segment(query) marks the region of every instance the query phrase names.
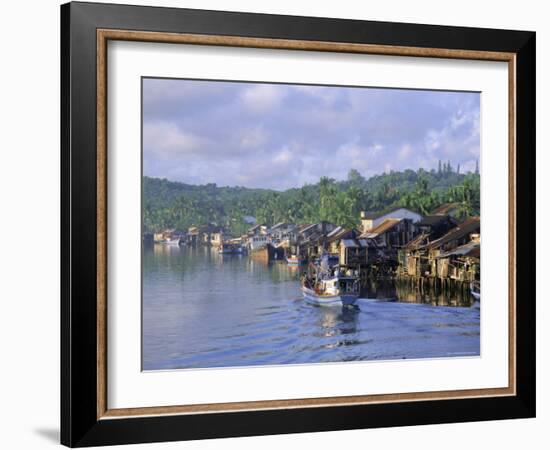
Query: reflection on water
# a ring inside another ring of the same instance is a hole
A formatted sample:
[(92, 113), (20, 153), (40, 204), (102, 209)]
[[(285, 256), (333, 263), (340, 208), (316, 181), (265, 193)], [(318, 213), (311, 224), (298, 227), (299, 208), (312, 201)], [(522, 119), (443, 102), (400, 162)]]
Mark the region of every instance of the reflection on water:
[(417, 289), (412, 289), (407, 286), (400, 285), (391, 279), (381, 280), (376, 281), (370, 280), (363, 285), (363, 295), (368, 298), (372, 298), (384, 300), (392, 299), (400, 302), (429, 304), (433, 306), (454, 306), (471, 307), (475, 301), (471, 295), (463, 296), (458, 292), (451, 294), (442, 292), (437, 294), (431, 291), (422, 292)]
[(411, 297), (409, 293), (397, 292), (393, 286), (376, 286), (376, 297), (386, 300), (398, 299), (414, 303), (360, 298), (356, 309), (311, 306), (303, 301), (299, 289), (299, 269), (289, 267), (282, 261), (268, 263), (240, 255), (219, 255), (214, 249), (156, 245), (143, 252), (143, 370), (219, 367), (369, 360), (479, 355), (479, 304), (457, 307), (433, 306), (429, 303), (442, 304), (439, 300)]

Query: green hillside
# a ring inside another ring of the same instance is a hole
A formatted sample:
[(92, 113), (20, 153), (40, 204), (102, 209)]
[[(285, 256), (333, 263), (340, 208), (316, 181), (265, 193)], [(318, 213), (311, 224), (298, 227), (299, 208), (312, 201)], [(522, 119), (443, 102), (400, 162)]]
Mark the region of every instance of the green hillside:
[(345, 181), (337, 181), (323, 176), (317, 184), (281, 191), (240, 187), (219, 187), (214, 184), (193, 185), (156, 178), (143, 177), (143, 217), (144, 231), (156, 231), (168, 228), (186, 229), (190, 226), (208, 223), (223, 225), (236, 235), (241, 235), (249, 226), (242, 217), (253, 216), (260, 223), (272, 225), (278, 222), (311, 223), (326, 220), (346, 227), (359, 226), (359, 211), (382, 211), (393, 207), (404, 206), (425, 214), (441, 204), (448, 202), (459, 202), (464, 216), (479, 214), (480, 182), (478, 173), (461, 174), (447, 162), (436, 171), (408, 170), (378, 175), (365, 179), (358, 171), (351, 169)]

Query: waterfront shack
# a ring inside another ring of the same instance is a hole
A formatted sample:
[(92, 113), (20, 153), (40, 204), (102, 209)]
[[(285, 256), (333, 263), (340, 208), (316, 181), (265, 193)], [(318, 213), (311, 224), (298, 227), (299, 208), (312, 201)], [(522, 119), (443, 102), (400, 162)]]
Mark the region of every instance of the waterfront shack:
[[(365, 239), (342, 239), (339, 248), (339, 264), (356, 269), (366, 268), (367, 263), (375, 261), (369, 261), (369, 256), (374, 255), (368, 250), (377, 250), (376, 242)], [(376, 251), (374, 254), (378, 255)]]
[(423, 292), (432, 292), (435, 296), (444, 293), (464, 299), (470, 299), (470, 283), (479, 280), (480, 242), (480, 217), (472, 217), (457, 225), (438, 239), (432, 240), (430, 234), (422, 233), (407, 244), (401, 253), (399, 258), (398, 281), (399, 286), (408, 286)]
[(479, 237), (480, 227), (480, 217), (472, 217), (458, 225), (440, 238), (432, 241), (426, 246), (429, 251), (430, 256), (434, 258), (445, 252), (452, 250), (471, 241), (473, 237)]
[(224, 230), (220, 228), (210, 234), (210, 244), (213, 246), (217, 247), (221, 246), (224, 241)]
[(454, 280), (472, 282), (479, 281), (480, 249), (480, 240), (476, 234), (469, 243), (459, 246), (452, 250), (441, 254), (436, 258), (437, 262), (437, 275), (441, 278), (450, 278)]
[[(205, 225), (195, 226), (189, 227), (186, 235), (185, 239), (188, 245), (196, 245), (200, 244), (205, 245), (212, 245), (212, 240), (213, 236), (223, 232), (222, 228), (214, 224), (203, 224)], [(219, 235), (216, 239), (220, 239)]]
[(248, 229), (247, 235), (250, 237), (257, 236), (266, 236), (268, 233), (268, 227), (264, 224), (257, 224)]
[(326, 250), (331, 254), (336, 255), (340, 253), (340, 244), (343, 239), (354, 239), (361, 234), (359, 230), (354, 229), (350, 229), (339, 226), (327, 234), (326, 239)]
[(441, 214), (442, 215), (427, 215), (420, 221), (416, 225), (419, 233), (429, 235), (430, 239), (434, 240), (442, 236), (449, 231), (458, 225), (457, 220), (450, 216)]
[(295, 224), (283, 222), (280, 222), (271, 227), (268, 232), (272, 242), (276, 245), (282, 244), (281, 246), (285, 248), (289, 247), (291, 241), (295, 239), (297, 226)]
[(322, 221), (315, 224), (310, 224), (304, 225), (298, 228), (293, 240), (290, 244), (290, 251), (294, 254), (304, 258), (313, 258), (320, 255), (327, 250), (327, 235), (332, 231), (337, 228), (336, 225), (326, 221)]
[(360, 238), (365, 239), (374, 240), (379, 248), (386, 249), (389, 256), (399, 248), (404, 246), (415, 237), (416, 231), (416, 227), (412, 220), (405, 218), (401, 219), (395, 218), (386, 219), (374, 228), (361, 234)]

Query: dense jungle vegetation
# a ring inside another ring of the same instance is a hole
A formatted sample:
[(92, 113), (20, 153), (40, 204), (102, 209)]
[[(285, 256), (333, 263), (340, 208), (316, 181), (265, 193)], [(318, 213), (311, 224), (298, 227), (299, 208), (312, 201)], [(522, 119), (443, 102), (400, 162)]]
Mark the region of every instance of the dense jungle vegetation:
[(461, 215), (465, 217), (479, 214), (480, 202), (480, 179), (478, 171), (462, 174), (459, 167), (453, 168), (450, 162), (440, 163), (437, 171), (415, 170), (397, 171), (365, 178), (355, 169), (350, 170), (346, 180), (339, 181), (323, 176), (318, 183), (281, 191), (240, 187), (219, 187), (215, 184), (193, 185), (156, 178), (143, 177), (143, 230), (153, 232), (168, 228), (186, 230), (189, 226), (211, 223), (223, 226), (236, 236), (243, 234), (251, 225), (245, 220), (249, 216), (255, 218), (258, 223), (272, 225), (279, 222), (304, 223), (313, 223), (324, 220), (346, 227), (358, 227), (360, 222), (360, 211), (384, 211), (396, 207), (406, 207), (426, 214), (443, 203), (456, 202), (460, 204)]

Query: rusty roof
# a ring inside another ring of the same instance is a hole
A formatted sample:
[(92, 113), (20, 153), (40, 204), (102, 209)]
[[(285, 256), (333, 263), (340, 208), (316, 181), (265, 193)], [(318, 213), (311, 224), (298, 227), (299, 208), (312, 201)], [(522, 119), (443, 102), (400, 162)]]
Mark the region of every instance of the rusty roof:
[(412, 250), (420, 247), (426, 244), (430, 234), (428, 233), (422, 233), (414, 238), (406, 244), (405, 248)]
[(391, 218), (383, 220), (383, 222), (371, 230), (361, 235), (360, 238), (373, 238), (383, 233), (388, 231), (402, 221), (404, 219)]
[(451, 230), (440, 238), (433, 241), (426, 245), (427, 248), (437, 248), (449, 242), (462, 238), (471, 233), (478, 231), (480, 227), (480, 217), (473, 217), (468, 219)]
[(431, 213), (433, 215), (443, 215), (447, 214), (454, 209), (459, 207), (459, 203), (454, 202), (452, 203), (445, 203), (434, 209)]
[(469, 257), (473, 258), (480, 259), (480, 242), (471, 241), (450, 251), (444, 253), (438, 256), (438, 258), (446, 258), (450, 256), (458, 256)]
[(341, 227), (334, 228), (334, 230), (327, 234), (327, 242), (333, 242), (342, 239), (346, 238), (348, 239), (352, 239), (356, 237), (360, 234), (357, 230), (353, 229), (349, 229)]

